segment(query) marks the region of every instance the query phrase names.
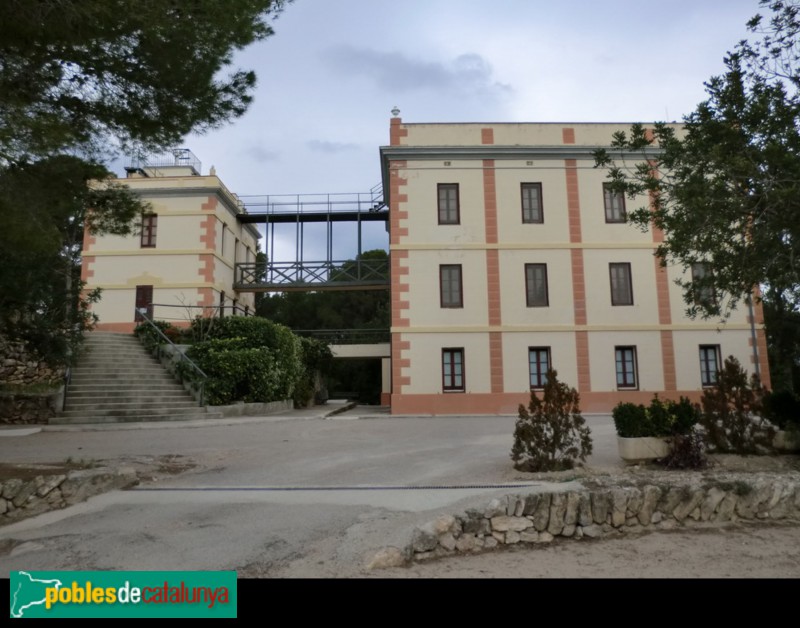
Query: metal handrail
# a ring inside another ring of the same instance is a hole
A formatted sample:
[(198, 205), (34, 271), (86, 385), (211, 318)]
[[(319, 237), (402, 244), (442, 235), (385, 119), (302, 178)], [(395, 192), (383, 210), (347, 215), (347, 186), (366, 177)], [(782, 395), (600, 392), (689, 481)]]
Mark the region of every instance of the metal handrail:
[(363, 328), (361, 329), (293, 329), (292, 331), (297, 335), (308, 337), (323, 341), (332, 344), (382, 344), (390, 341), (390, 330), (381, 328)]
[(67, 366), (63, 377), (64, 386), (63, 387), (62, 400), (61, 409), (63, 412), (66, 408), (68, 387), (71, 381), (71, 370), (70, 366)]
[[(173, 355), (177, 354), (181, 362), (185, 361), (188, 364), (200, 375), (199, 386), (199, 390), (200, 396), (199, 405), (203, 407), (205, 399), (205, 385), (208, 377), (201, 368), (197, 365), (187, 356), (181, 351), (177, 347), (158, 327), (147, 315), (146, 309), (140, 309), (136, 308), (134, 312), (151, 326), (165, 343), (173, 347), (174, 349)], [(157, 346), (159, 360), (161, 357), (161, 343)]]

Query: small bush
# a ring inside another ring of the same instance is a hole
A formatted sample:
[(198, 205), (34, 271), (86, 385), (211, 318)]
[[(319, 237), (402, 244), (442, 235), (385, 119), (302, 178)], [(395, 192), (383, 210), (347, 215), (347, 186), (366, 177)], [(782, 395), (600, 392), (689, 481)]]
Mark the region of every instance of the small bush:
[(800, 399), (793, 392), (786, 390), (766, 393), (763, 400), (764, 406), (764, 418), (781, 430), (792, 430), (796, 431), (800, 430)]
[(620, 437), (627, 438), (643, 437), (649, 435), (649, 427), (646, 409), (642, 404), (626, 403), (620, 402), (612, 411), (612, 416), (617, 433)]
[[(164, 343), (164, 341), (151, 324), (145, 321), (141, 323), (134, 328), (134, 333), (148, 350), (151, 350), (157, 346)], [(173, 327), (171, 323), (159, 320), (154, 320), (153, 323), (159, 330), (171, 340), (174, 342), (176, 341), (172, 339), (171, 334), (179, 336), (180, 332), (177, 328)]]
[(659, 437), (689, 434), (698, 422), (700, 415), (699, 407), (688, 399), (683, 397), (677, 402), (670, 400), (663, 401), (656, 395), (647, 408), (643, 404), (624, 403), (620, 402), (612, 411), (612, 415), (618, 435), (624, 438), (651, 437)]
[(705, 442), (701, 434), (693, 431), (691, 433), (685, 434), (679, 434), (674, 436), (672, 446), (670, 453), (658, 462), (666, 468), (675, 469), (703, 469), (709, 466), (709, 462), (706, 453)]
[(300, 337), (300, 342), (302, 370), (296, 382), (293, 397), (295, 407), (305, 407), (312, 403), (317, 389), (317, 379), (324, 379), (330, 372), (333, 360), (333, 355), (328, 345), (321, 341), (305, 337)]
[(186, 354), (209, 376), (206, 385), (206, 402), (210, 405), (226, 405), (237, 401), (252, 402), (268, 402), (291, 398), (293, 393), (296, 380), (296, 369), (289, 366), (289, 360), (266, 347), (249, 347), (247, 341), (241, 338), (214, 340), (193, 345)]
[(747, 374), (735, 358), (731, 356), (725, 360), (723, 367), (718, 374), (715, 386), (704, 391), (702, 398), (703, 413), (701, 421), (709, 448), (716, 451), (741, 454), (764, 453), (771, 449), (775, 430), (763, 417), (763, 404), (764, 390), (755, 374), (748, 380)]
[(533, 390), (528, 407), (519, 404), (519, 417), (516, 423), (511, 457), (517, 470), (534, 472), (563, 470), (573, 468), (577, 460), (585, 463), (586, 457), (592, 453), (592, 442), (589, 429), (580, 413), (578, 391), (557, 380), (557, 372), (549, 369), (541, 401)]

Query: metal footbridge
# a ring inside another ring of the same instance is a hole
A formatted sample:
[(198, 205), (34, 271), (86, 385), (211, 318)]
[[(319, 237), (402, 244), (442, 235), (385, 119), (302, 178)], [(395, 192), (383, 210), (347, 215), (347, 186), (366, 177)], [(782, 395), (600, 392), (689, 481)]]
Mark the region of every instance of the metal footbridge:
[[(247, 292), (266, 292), (389, 289), (389, 259), (362, 259), (362, 223), (384, 221), (388, 233), (388, 212), (381, 185), (376, 185), (368, 193), (240, 196), (244, 211), (236, 217), (240, 222), (264, 226), (266, 238), (266, 260), (235, 264), (235, 290)], [(353, 222), (357, 230), (357, 254), (354, 260), (333, 260), (333, 223)], [(303, 260), (305, 225), (309, 223), (326, 223), (326, 259)], [(272, 259), (275, 248), (275, 229), (277, 225), (294, 226), (295, 238), (295, 259), (291, 261), (277, 261)]]

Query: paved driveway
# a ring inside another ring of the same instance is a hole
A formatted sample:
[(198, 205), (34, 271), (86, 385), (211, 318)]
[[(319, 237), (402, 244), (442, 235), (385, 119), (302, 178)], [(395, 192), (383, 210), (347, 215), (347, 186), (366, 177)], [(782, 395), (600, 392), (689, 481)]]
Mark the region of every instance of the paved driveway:
[[(321, 419), (319, 409), (260, 419), (232, 419), (224, 423), (152, 425), (137, 429), (61, 430), (0, 438), (0, 459), (6, 462), (62, 462), (67, 459), (92, 461), (113, 460), (143, 463), (165, 456), (196, 465), (192, 470), (172, 477), (160, 476), (134, 490), (105, 494), (78, 506), (0, 528), (7, 553), (0, 557), (1, 574), (18, 569), (237, 569), (244, 575), (264, 576), (293, 575), (343, 576), (359, 574), (364, 558), (382, 546), (403, 543), (415, 523), (429, 520), (438, 510), (453, 511), (475, 501), (485, 502), (488, 494), (508, 492), (506, 486), (530, 483), (512, 469), (509, 457), (514, 417), (393, 417), (370, 414), (371, 409), (359, 408), (333, 418)], [(589, 464), (619, 465), (609, 416), (588, 417), (595, 436), (595, 453)]]

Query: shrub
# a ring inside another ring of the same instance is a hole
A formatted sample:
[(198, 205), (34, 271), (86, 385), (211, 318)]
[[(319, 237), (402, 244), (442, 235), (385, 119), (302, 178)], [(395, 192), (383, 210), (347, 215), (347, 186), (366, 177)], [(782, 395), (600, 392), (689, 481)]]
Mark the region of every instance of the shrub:
[(612, 411), (612, 416), (617, 433), (620, 437), (627, 438), (631, 438), (649, 436), (649, 426), (646, 409), (643, 405), (639, 404), (627, 403), (620, 402)]
[(516, 423), (511, 457), (515, 468), (522, 471), (555, 471), (573, 468), (577, 459), (585, 463), (586, 457), (592, 453), (592, 442), (589, 429), (580, 413), (578, 391), (557, 380), (557, 371), (548, 370), (541, 401), (533, 390), (528, 407), (519, 404), (519, 417)]
[[(134, 328), (134, 333), (148, 350), (151, 350), (164, 342), (163, 338), (158, 334), (152, 325), (145, 321), (141, 323)], [(153, 323), (159, 330), (171, 340), (175, 342), (171, 336), (171, 334), (179, 336), (180, 332), (177, 328), (173, 327), (171, 323), (159, 320), (154, 320)]]
[(775, 430), (763, 417), (763, 398), (765, 392), (755, 374), (748, 380), (746, 373), (734, 356), (730, 356), (725, 361), (723, 367), (718, 374), (715, 386), (704, 391), (702, 398), (703, 413), (701, 421), (709, 447), (713, 450), (740, 454), (763, 453), (771, 448)]
[(328, 345), (321, 341), (305, 337), (299, 337), (302, 369), (296, 382), (293, 397), (295, 407), (305, 407), (313, 401), (317, 386), (317, 379), (326, 377), (331, 370), (333, 355)]
[(764, 418), (781, 430), (792, 430), (796, 431), (800, 430), (800, 399), (792, 391), (785, 390), (781, 391), (765, 393), (763, 401), (764, 405)]
[(266, 347), (250, 347), (244, 338), (232, 338), (199, 343), (189, 348), (187, 355), (209, 376), (206, 385), (206, 402), (210, 405), (225, 405), (236, 401), (253, 402), (267, 402), (281, 400), (292, 397), (296, 380), (296, 369), (288, 358)]
[(641, 404), (625, 403), (620, 402), (612, 411), (612, 415), (618, 436), (625, 438), (648, 437), (661, 437), (690, 434), (694, 427), (698, 423), (700, 415), (699, 408), (688, 399), (683, 397), (677, 402), (670, 400), (663, 401), (655, 395), (648, 408)]
[(693, 431), (687, 434), (679, 434), (674, 436), (671, 450), (669, 454), (657, 462), (666, 467), (672, 469), (703, 469), (707, 467), (709, 463), (706, 454), (705, 441), (700, 433)]

